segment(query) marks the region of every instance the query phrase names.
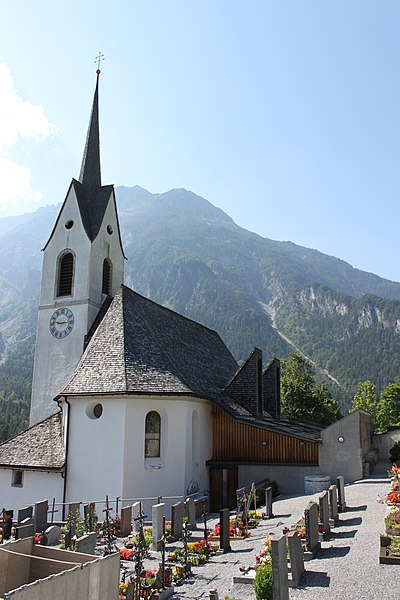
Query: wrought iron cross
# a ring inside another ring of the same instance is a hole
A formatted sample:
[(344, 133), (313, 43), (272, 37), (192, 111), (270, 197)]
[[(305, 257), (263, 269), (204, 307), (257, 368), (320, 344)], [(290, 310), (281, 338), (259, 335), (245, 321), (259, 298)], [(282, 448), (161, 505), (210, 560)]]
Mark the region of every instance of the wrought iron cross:
[(100, 62), (104, 60), (105, 60), (104, 54), (102, 54), (99, 50), (99, 53), (97, 57), (95, 59), (94, 63), (98, 62), (97, 63), (97, 70), (100, 71)]

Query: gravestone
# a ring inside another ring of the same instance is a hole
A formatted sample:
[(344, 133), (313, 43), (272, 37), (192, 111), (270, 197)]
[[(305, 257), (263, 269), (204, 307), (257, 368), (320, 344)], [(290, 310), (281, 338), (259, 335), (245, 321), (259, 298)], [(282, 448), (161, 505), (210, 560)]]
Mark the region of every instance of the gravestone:
[(1, 532), (4, 540), (9, 540), (11, 536), (12, 532), (13, 522), (13, 510), (9, 510), (3, 509), (0, 519), (1, 528)]
[(321, 548), (321, 545), (319, 541), (318, 530), (318, 508), (316, 502), (310, 501), (306, 508), (304, 513), (305, 521), (306, 539), (307, 547), (307, 551), (304, 555), (304, 560), (311, 560)]
[(159, 551), (161, 548), (161, 542), (163, 534), (163, 519), (165, 515), (165, 503), (161, 503), (159, 504), (153, 505), (152, 510), (152, 551)]
[(329, 502), (330, 512), (331, 526), (336, 527), (339, 523), (338, 511), (337, 490), (337, 485), (332, 485), (329, 489)]
[(51, 526), (50, 526), (46, 529), (45, 534), (47, 538), (47, 545), (57, 545), (60, 543), (61, 537), (61, 529), (59, 526), (53, 525)]
[(188, 519), (188, 522), (189, 528), (193, 531), (197, 529), (196, 520), (196, 518), (195, 503), (193, 498), (187, 498), (185, 504), (185, 515)]
[(84, 521), (87, 529), (91, 532), (94, 530), (95, 526), (95, 503), (91, 502), (91, 503), (84, 504)]
[(138, 517), (139, 513), (141, 509), (141, 503), (139, 502), (135, 502), (132, 506), (132, 531), (136, 533), (139, 529), (138, 521), (136, 520)]
[(35, 533), (35, 526), (34, 519), (29, 517), (25, 519), (24, 519), (18, 527), (17, 530), (17, 535), (18, 539), (23, 539), (31, 537), (33, 537)]
[(78, 515), (80, 519), (80, 503), (76, 502), (77, 503), (70, 503), (69, 506), (69, 514), (71, 519), (70, 526), (70, 532), (72, 538), (76, 535), (76, 523), (77, 517)]
[(24, 520), (28, 518), (32, 518), (33, 512), (33, 508), (32, 506), (28, 506), (18, 510), (17, 525), (19, 526), (22, 522)]
[(319, 509), (320, 521), (322, 525), (322, 531), (324, 535), (324, 539), (327, 540), (330, 534), (329, 513), (329, 500), (328, 502), (329, 493), (326, 491), (319, 496)]
[(272, 577), (273, 581), (273, 596), (274, 600), (289, 600), (288, 579), (288, 571), (286, 549), (286, 540), (285, 536), (281, 536), (277, 539), (272, 539), (271, 542)]
[(182, 529), (184, 514), (184, 502), (179, 502), (171, 506), (171, 534), (175, 541), (176, 540), (180, 539), (182, 534)]
[(40, 533), (46, 530), (48, 526), (47, 518), (48, 514), (48, 500), (44, 500), (39, 502), (35, 503), (35, 512), (34, 516), (35, 524), (35, 533)]
[(295, 531), (290, 531), (287, 536), (290, 557), (291, 573), (291, 579), (290, 583), (291, 587), (298, 587), (304, 572), (304, 560), (301, 539), (299, 533)]
[(130, 504), (129, 506), (123, 507), (121, 510), (121, 537), (126, 537), (130, 535), (132, 529), (131, 525), (132, 517), (132, 507)]
[(96, 541), (97, 537), (95, 531), (85, 535), (81, 537), (76, 539), (75, 548), (76, 552), (94, 555), (95, 553)]
[(229, 508), (220, 510), (220, 518), (219, 522), (220, 526), (220, 541), (219, 546), (222, 551), (227, 552), (231, 550), (230, 543), (230, 538), (229, 534), (230, 526), (229, 518), (230, 514)]
[(272, 490), (273, 492), (272, 487), (267, 487), (265, 490), (265, 505), (266, 517), (268, 518), (272, 518), (273, 516), (272, 503), (272, 495), (273, 497)]
[(337, 479), (338, 502), (338, 512), (340, 513), (345, 511), (346, 507), (345, 497), (344, 478), (343, 476), (338, 476)]
[(209, 600), (219, 600), (219, 595), (217, 590), (216, 589), (212, 589), (210, 590), (209, 591)]

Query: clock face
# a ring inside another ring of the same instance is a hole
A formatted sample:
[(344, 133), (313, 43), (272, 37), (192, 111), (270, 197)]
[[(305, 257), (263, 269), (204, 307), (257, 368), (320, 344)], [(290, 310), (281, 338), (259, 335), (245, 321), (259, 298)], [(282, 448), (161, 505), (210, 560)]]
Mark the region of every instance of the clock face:
[(67, 308), (58, 308), (53, 314), (50, 319), (49, 326), (50, 333), (57, 339), (61, 339), (67, 337), (71, 332), (73, 328), (74, 324), (74, 316), (71, 310)]

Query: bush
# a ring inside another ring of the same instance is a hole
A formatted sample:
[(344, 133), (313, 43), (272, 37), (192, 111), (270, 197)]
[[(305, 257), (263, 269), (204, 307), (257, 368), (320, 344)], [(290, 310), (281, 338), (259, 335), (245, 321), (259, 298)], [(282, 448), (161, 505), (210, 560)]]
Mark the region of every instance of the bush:
[(390, 458), (391, 462), (396, 464), (398, 467), (400, 463), (400, 441), (397, 441), (390, 450)]
[(259, 566), (257, 570), (254, 582), (254, 589), (256, 597), (256, 600), (273, 600), (273, 592), (272, 569), (272, 564), (264, 564), (266, 565)]

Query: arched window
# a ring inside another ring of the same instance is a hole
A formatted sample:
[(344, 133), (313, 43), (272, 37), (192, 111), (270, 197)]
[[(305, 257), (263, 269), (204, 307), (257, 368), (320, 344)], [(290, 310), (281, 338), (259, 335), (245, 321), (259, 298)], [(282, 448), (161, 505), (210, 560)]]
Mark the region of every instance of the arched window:
[(161, 422), (161, 418), (159, 414), (155, 411), (151, 411), (146, 415), (145, 428), (145, 457), (148, 458), (160, 457), (160, 444)]
[(102, 293), (107, 295), (111, 293), (112, 273), (112, 265), (111, 261), (107, 258), (103, 260), (103, 268), (102, 289)]
[(73, 280), (74, 264), (74, 257), (72, 252), (65, 252), (59, 261), (58, 278), (57, 292), (57, 296), (67, 296), (72, 295)]

